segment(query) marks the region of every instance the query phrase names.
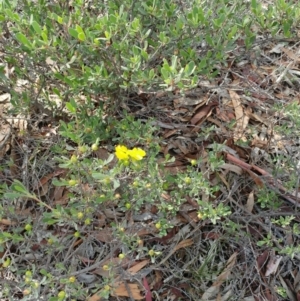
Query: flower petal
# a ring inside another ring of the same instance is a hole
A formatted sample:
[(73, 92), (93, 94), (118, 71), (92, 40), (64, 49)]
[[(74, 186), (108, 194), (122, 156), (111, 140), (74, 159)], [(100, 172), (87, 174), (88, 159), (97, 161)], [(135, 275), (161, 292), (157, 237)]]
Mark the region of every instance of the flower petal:
[(143, 158), (146, 154), (147, 153), (143, 150), (139, 148), (135, 148), (133, 149), (128, 151), (129, 156), (134, 160), (142, 160)]
[(126, 146), (119, 145), (115, 147), (115, 153), (116, 157), (120, 160), (127, 160), (129, 157), (128, 151), (129, 153), (129, 151)]

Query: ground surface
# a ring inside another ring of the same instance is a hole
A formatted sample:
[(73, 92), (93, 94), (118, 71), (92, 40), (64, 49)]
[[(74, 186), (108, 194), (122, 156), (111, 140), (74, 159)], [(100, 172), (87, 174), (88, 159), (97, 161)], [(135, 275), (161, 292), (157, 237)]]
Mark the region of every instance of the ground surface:
[[(212, 184), (221, 186), (209, 201), (229, 205), (233, 213), (221, 223), (214, 224), (198, 216), (198, 204), (189, 197), (173, 221), (174, 228), (164, 237), (158, 237), (154, 219), (158, 212), (153, 208), (147, 208), (138, 214), (129, 211), (125, 214), (114, 205), (95, 212), (95, 223), (86, 229), (84, 239), (71, 239), (67, 235), (70, 230), (62, 225), (55, 227), (45, 227), (41, 222), (41, 208), (37, 208), (35, 202), (28, 200), (24, 203), (2, 204), (14, 207), (19, 216), (3, 216), (0, 222), (2, 230), (8, 232), (25, 221), (31, 220), (36, 234), (26, 241), (6, 244), (0, 257), (9, 255), (21, 269), (33, 265), (38, 269), (60, 262), (70, 267), (68, 276), (75, 276), (77, 280), (90, 294), (89, 300), (99, 300), (95, 283), (99, 283), (110, 274), (102, 266), (114, 263), (114, 276), (116, 287), (109, 300), (275, 300), (300, 300), (299, 249), (293, 256), (281, 255), (279, 251), (288, 246), (299, 247), (299, 209), (300, 205), (298, 193), (299, 177), (289, 191), (285, 184), (291, 180), (289, 169), (294, 167), (299, 172), (300, 153), (299, 148), (299, 130), (286, 113), (275, 108), (280, 105), (294, 105), (298, 111), (300, 102), (299, 67), (300, 57), (299, 46), (296, 40), (272, 40), (258, 41), (254, 51), (250, 53), (242, 51), (243, 47), (238, 47), (232, 52), (226, 68), (220, 67), (218, 76), (213, 80), (199, 79), (198, 87), (182, 95), (178, 93), (144, 93), (127, 96), (125, 107), (137, 119), (145, 121), (154, 116), (153, 126), (159, 127), (161, 154), (171, 154), (176, 160), (167, 167), (172, 172), (177, 173), (183, 171), (192, 159), (202, 159), (202, 164), (197, 167), (199, 171), (205, 171), (208, 157), (211, 153), (213, 143), (220, 145), (217, 153), (225, 162), (219, 171), (206, 175)], [(0, 170), (0, 180), (8, 184), (15, 178), (22, 180), (31, 179), (33, 191), (51, 207), (58, 205), (67, 206), (69, 200), (67, 187), (53, 187), (51, 180), (61, 176), (66, 172), (55, 165), (49, 147), (62, 139), (57, 132), (58, 121), (48, 116), (43, 128), (20, 116), (1, 124), (0, 139), (0, 159), (2, 163), (10, 161), (9, 169)], [(140, 236), (142, 247), (159, 250), (161, 254), (152, 263), (149, 257), (137, 258), (126, 258), (121, 261), (117, 256), (123, 248), (120, 237), (112, 230), (111, 221), (124, 226), (125, 234)], [(17, 271), (1, 268), (1, 287), (9, 286), (13, 292), (13, 300), (23, 299), (24, 287), (19, 286), (20, 280)], [(0, 97), (0, 112), (7, 121), (6, 109), (9, 105), (10, 93), (4, 89)], [(45, 238), (48, 232), (54, 233), (60, 239), (60, 249), (51, 248)], [(294, 220), (285, 227), (269, 221), (274, 218), (284, 217), (294, 215)], [(111, 151), (103, 146), (96, 155), (104, 159)], [(273, 208), (261, 206), (268, 196), (274, 204)], [(267, 188), (269, 195), (263, 196), (257, 192), (262, 188)], [(286, 131), (278, 131), (277, 126), (286, 125)], [(115, 118), (122, 118), (121, 108)], [(170, 196), (167, 191), (163, 197), (167, 200)], [(63, 288), (63, 284), (58, 281), (57, 285)], [(53, 266), (53, 270), (58, 270), (59, 266)], [(285, 295), (280, 296), (281, 289)]]

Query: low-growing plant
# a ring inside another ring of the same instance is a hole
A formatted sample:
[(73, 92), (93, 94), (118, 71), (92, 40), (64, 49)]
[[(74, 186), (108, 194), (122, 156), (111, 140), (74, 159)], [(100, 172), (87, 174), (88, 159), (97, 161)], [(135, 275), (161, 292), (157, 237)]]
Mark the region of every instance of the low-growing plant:
[[(219, 190), (219, 186), (210, 184), (209, 176), (223, 165), (221, 144), (210, 144), (205, 172), (199, 168), (204, 162), (193, 159), (184, 171), (173, 174), (165, 167), (174, 159), (167, 155), (162, 161), (157, 160), (160, 148), (157, 130), (151, 121), (139, 120), (124, 109), (131, 105), (127, 101), (130, 96), (164, 91), (173, 96), (197, 86), (200, 78), (212, 78), (219, 74), (222, 65), (227, 64), (228, 53), (233, 50), (249, 50), (256, 42), (258, 34), (283, 38), (294, 36), (300, 19), (300, 6), (283, 0), (277, 0), (266, 8), (259, 1), (205, 0), (195, 0), (183, 2), (170, 0), (152, 0), (137, 2), (132, 0), (92, 1), (75, 0), (71, 2), (38, 0), (34, 1), (2, 0), (0, 4), (0, 24), (2, 34), (0, 38), (1, 61), (0, 70), (1, 90), (10, 92), (12, 106), (7, 113), (11, 115), (31, 116), (32, 127), (47, 114), (51, 120), (59, 119), (58, 135), (63, 138), (50, 148), (54, 163), (66, 172), (59, 177), (54, 178), (51, 185), (68, 188), (68, 203), (64, 205), (48, 203), (36, 193), (33, 183), (23, 183), (20, 179), (8, 184), (0, 184), (0, 196), (5, 201), (5, 205), (0, 204), (0, 218), (16, 218), (20, 203), (33, 202), (41, 211), (43, 228), (66, 227), (65, 240), (74, 243), (84, 239), (95, 218), (94, 212), (109, 207), (124, 213), (146, 211), (155, 208), (157, 213), (152, 223), (159, 236), (165, 236), (173, 226), (172, 220), (189, 197), (199, 206), (198, 219), (211, 222), (214, 226), (220, 221), (234, 232), (240, 231), (240, 225), (229, 220), (231, 210), (227, 205), (210, 201)], [(47, 300), (85, 299), (89, 295), (85, 286), (79, 283), (66, 262), (53, 262), (53, 270), (43, 267), (38, 269), (28, 261), (28, 270), (18, 267), (10, 253), (4, 254), (1, 260), (2, 268), (14, 274), (20, 285), (24, 300), (39, 299), (43, 287), (47, 288)], [(136, 258), (147, 257), (154, 263), (161, 254), (159, 249), (140, 246), (139, 238), (125, 233), (123, 225), (112, 223), (113, 235), (121, 243), (122, 251), (119, 255), (120, 260), (135, 253)], [(37, 220), (25, 218), (16, 226), (11, 224), (9, 229), (0, 233), (0, 253), (34, 238)], [(275, 130), (286, 136), (297, 135), (293, 127), (299, 129), (298, 106), (296, 102), (288, 106), (285, 113), (289, 121), (283, 119)], [(194, 271), (198, 278), (206, 277), (211, 282), (219, 272), (218, 268), (210, 270), (216, 255), (216, 244), (212, 244), (202, 264)], [(38, 243), (47, 245), (46, 254), (53, 258), (64, 249), (64, 242), (51, 232)], [(257, 200), (262, 208), (277, 209), (279, 204), (276, 193), (267, 189), (258, 191)], [(276, 159), (291, 170), (292, 174), (284, 185), (289, 191), (298, 186), (297, 162), (289, 161), (284, 156)], [(109, 298), (114, 284), (114, 272), (93, 288), (93, 292), (101, 290), (102, 298)], [(209, 140), (216, 126), (203, 129), (199, 136), (200, 141)], [(260, 246), (274, 247), (270, 233), (257, 244)], [(285, 247), (281, 252), (292, 257), (299, 252), (298, 247)], [(272, 221), (283, 226), (290, 225), (293, 217)], [(2, 290), (4, 297), (10, 296), (11, 287), (3, 285)], [(0, 168), (0, 172), (13, 166), (14, 162), (8, 161)], [(298, 225), (294, 224), (292, 230), (294, 234), (300, 233)], [(107, 156), (98, 156), (99, 147), (103, 149)], [(241, 146), (249, 146), (249, 141), (238, 141)], [(107, 270), (113, 270), (113, 266), (107, 266)], [(236, 126), (233, 121), (229, 128)]]

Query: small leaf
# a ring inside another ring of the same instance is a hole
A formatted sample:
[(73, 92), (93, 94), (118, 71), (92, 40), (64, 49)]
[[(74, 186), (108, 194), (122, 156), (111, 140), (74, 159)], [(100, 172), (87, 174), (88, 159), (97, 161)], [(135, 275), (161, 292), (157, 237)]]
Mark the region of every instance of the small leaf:
[(172, 66), (171, 64), (172, 68), (172, 71), (175, 71), (177, 67), (177, 63), (178, 57), (174, 55), (172, 57)]
[(39, 24), (35, 21), (33, 21), (31, 25), (32, 25), (33, 28), (38, 35), (41, 35), (42, 31), (42, 30)]
[(59, 16), (57, 16), (57, 22), (60, 24), (64, 23), (63, 22), (63, 18)]
[(185, 75), (188, 76), (189, 76), (194, 73), (194, 72), (196, 68), (194, 61), (189, 62), (185, 67), (184, 70)]
[(108, 177), (106, 176), (108, 175), (105, 175), (102, 173), (92, 173), (92, 177), (97, 180), (102, 180)]
[(168, 79), (170, 77), (170, 73), (164, 68), (161, 68), (161, 73), (164, 80)]
[(145, 39), (150, 35), (151, 31), (151, 29), (147, 29), (149, 30), (144, 34), (143, 38)]
[(8, 192), (4, 194), (4, 197), (8, 199), (13, 200), (18, 198), (23, 197), (23, 194), (11, 192)]
[(54, 179), (53, 178), (52, 183), (54, 186), (62, 187), (68, 185), (68, 182), (66, 180), (62, 180)]
[(16, 37), (19, 42), (25, 46), (29, 47), (30, 49), (32, 46), (30, 42), (25, 35), (19, 32), (20, 33), (16, 33)]
[(46, 32), (42, 32), (41, 35), (41, 36), (44, 41), (44, 42), (48, 42), (48, 37)]
[(85, 32), (80, 32), (78, 35), (78, 39), (81, 41), (85, 41), (86, 37), (84, 33)]
[(77, 39), (78, 37), (78, 33), (75, 29), (71, 28), (69, 28), (69, 30), (68, 30), (70, 35), (75, 38)]
[(81, 26), (77, 25), (76, 26), (76, 31), (79, 33), (84, 33), (84, 32)]
[(17, 180), (14, 180), (14, 181), (11, 186), (11, 189), (17, 192), (19, 192), (23, 194), (28, 195), (29, 193), (26, 188), (22, 183)]
[(104, 165), (106, 165), (110, 163), (114, 158), (114, 154), (110, 154), (108, 158), (104, 161)]
[(109, 40), (111, 37), (111, 33), (107, 31), (104, 32), (104, 33), (107, 40)]
[(66, 108), (72, 113), (76, 113), (76, 108), (69, 102), (66, 103)]
[(114, 179), (113, 183), (114, 189), (118, 189), (116, 188), (120, 187), (120, 183), (119, 180)]

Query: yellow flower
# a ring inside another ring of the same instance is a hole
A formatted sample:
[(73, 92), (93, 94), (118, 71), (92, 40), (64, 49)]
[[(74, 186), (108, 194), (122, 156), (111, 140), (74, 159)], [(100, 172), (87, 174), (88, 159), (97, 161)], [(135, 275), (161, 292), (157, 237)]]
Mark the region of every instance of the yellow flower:
[(128, 150), (128, 155), (134, 160), (138, 160), (138, 161), (143, 159), (143, 158), (146, 154), (147, 153), (143, 150), (139, 148), (133, 148), (132, 150)]
[(133, 160), (133, 161), (137, 161), (142, 160), (146, 153), (145, 151), (139, 148), (134, 148), (131, 150), (129, 150), (126, 146), (118, 145), (115, 149), (115, 154), (119, 160), (121, 160), (127, 163), (129, 158)]
[(119, 160), (128, 160), (129, 156), (128, 151), (129, 153), (129, 151), (126, 146), (123, 146), (120, 145), (116, 146), (115, 150), (115, 154)]

